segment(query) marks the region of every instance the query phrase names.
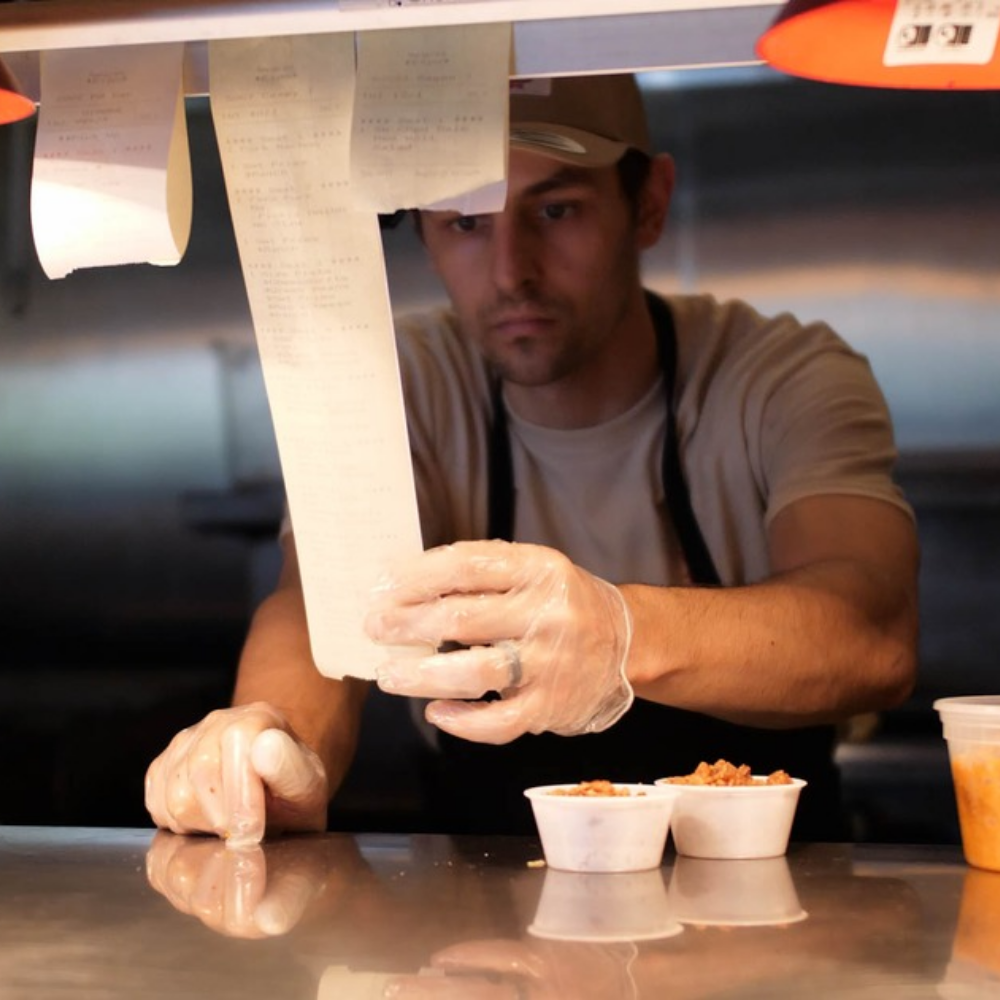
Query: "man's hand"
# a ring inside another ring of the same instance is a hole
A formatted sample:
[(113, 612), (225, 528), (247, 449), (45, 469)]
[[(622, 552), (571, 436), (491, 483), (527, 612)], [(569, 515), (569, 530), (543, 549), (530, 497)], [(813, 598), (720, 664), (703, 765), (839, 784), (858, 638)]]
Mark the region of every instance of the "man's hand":
[[(600, 731), (614, 724), (631, 705), (633, 694), (625, 675), (632, 630), (630, 613), (618, 589), (577, 566), (553, 549), (531, 544), (485, 541), (458, 543), (426, 551), (393, 571), (376, 589), (366, 629), (375, 642), (404, 645), (458, 643), (467, 648), (423, 657), (391, 659), (376, 672), (379, 685), (386, 692), (435, 699), (425, 710), (429, 722), (457, 736), (481, 742), (505, 743), (527, 732), (572, 735)], [(469, 703), (491, 691), (502, 693), (500, 701)]]
[(200, 723), (177, 734), (164, 752), (150, 764), (146, 777), (146, 806), (157, 826), (179, 833), (214, 833), (234, 846), (259, 842), (267, 831), (318, 831), (325, 828), (328, 797), (327, 777), (319, 757), (295, 736), (284, 717), (273, 707), (262, 702), (211, 712)]

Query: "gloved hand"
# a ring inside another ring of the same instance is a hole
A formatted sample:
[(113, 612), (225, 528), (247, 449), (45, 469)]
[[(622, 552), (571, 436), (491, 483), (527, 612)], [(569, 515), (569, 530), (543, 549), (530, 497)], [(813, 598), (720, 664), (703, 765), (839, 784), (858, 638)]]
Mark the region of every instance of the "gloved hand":
[[(632, 941), (615, 942), (559, 941), (527, 936), (520, 941), (502, 939), (462, 941), (444, 948), (431, 956), (430, 967), (444, 976), (413, 977), (390, 995), (400, 1000), (493, 998), (514, 996), (534, 1000), (562, 1000), (568, 996), (578, 1000), (633, 1000), (640, 995), (631, 971), (639, 950)], [(464, 993), (462, 983), (472, 984)]]
[(296, 836), (232, 851), (214, 838), (181, 836), (157, 830), (145, 857), (148, 883), (180, 912), (197, 918), (208, 928), (224, 936), (253, 939), (286, 935), (298, 925), (339, 907), (347, 886), (362, 884), (368, 868), (353, 839)]
[[(602, 731), (615, 723), (630, 707), (634, 695), (625, 673), (632, 632), (630, 612), (619, 589), (579, 568), (556, 550), (531, 544), (485, 541), (459, 543), (428, 550), (389, 573), (374, 589), (365, 628), (375, 642), (398, 645), (457, 643), (470, 647), (421, 657), (390, 659), (376, 671), (377, 683), (386, 692), (435, 699), (426, 708), (427, 721), (454, 735), (479, 742), (505, 743), (527, 732), (572, 735)], [(501, 700), (471, 703), (457, 699), (477, 699), (491, 691), (501, 692)]]
[(282, 714), (265, 702), (210, 712), (201, 722), (177, 734), (163, 753), (152, 762), (146, 773), (146, 807), (157, 826), (179, 833), (215, 833), (233, 847), (259, 843), (266, 830), (318, 831), (325, 828), (328, 786), (324, 768), (318, 756), (295, 736)]

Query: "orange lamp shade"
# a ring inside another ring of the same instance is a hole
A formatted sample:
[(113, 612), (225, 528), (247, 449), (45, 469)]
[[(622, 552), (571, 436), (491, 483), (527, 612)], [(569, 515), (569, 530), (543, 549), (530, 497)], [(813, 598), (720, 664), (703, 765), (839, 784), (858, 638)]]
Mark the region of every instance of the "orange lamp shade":
[(30, 117), (36, 111), (35, 102), (19, 93), (15, 79), (5, 64), (0, 59), (0, 125), (12, 123)]
[(989, 0), (969, 0), (962, 2), (895, 0), (789, 0), (769, 29), (757, 40), (756, 54), (773, 68), (793, 75), (826, 82), (877, 87), (916, 89), (1000, 89), (1000, 47), (997, 43), (1000, 5)]

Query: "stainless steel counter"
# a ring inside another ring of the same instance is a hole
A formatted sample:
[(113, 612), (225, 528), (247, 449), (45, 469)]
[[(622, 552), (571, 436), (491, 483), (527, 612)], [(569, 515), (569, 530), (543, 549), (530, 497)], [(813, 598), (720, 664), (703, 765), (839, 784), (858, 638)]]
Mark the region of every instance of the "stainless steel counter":
[(1000, 997), (1000, 875), (968, 868), (955, 848), (793, 845), (785, 859), (761, 862), (698, 862), (668, 853), (660, 870), (634, 875), (573, 876), (544, 868), (537, 840), (327, 834), (282, 839), (245, 852), (228, 850), (216, 841), (133, 830), (0, 827), (0, 995), (6, 1000), (134, 998), (286, 998), (290, 1000), (373, 1000), (379, 998), (615, 1000), (621, 998)]

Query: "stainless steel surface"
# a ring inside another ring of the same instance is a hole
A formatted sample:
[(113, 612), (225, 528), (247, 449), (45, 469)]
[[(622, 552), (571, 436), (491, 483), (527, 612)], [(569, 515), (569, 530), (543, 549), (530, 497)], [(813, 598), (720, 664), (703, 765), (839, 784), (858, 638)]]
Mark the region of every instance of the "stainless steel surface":
[[(540, 856), (537, 840), (455, 840), (426, 836), (324, 836), (283, 839), (246, 853), (230, 851), (216, 841), (129, 830), (9, 828), (0, 828), (0, 991), (5, 1000), (148, 998), (281, 998), (285, 1000), (369, 1000), (382, 997), (601, 1000), (652, 998), (908, 997), (982, 999), (1000, 994), (1000, 874), (967, 869), (955, 849), (793, 844), (785, 861), (693, 863), (668, 851), (662, 868), (637, 876), (573, 876), (533, 866)], [(566, 938), (539, 937), (530, 927)]]

